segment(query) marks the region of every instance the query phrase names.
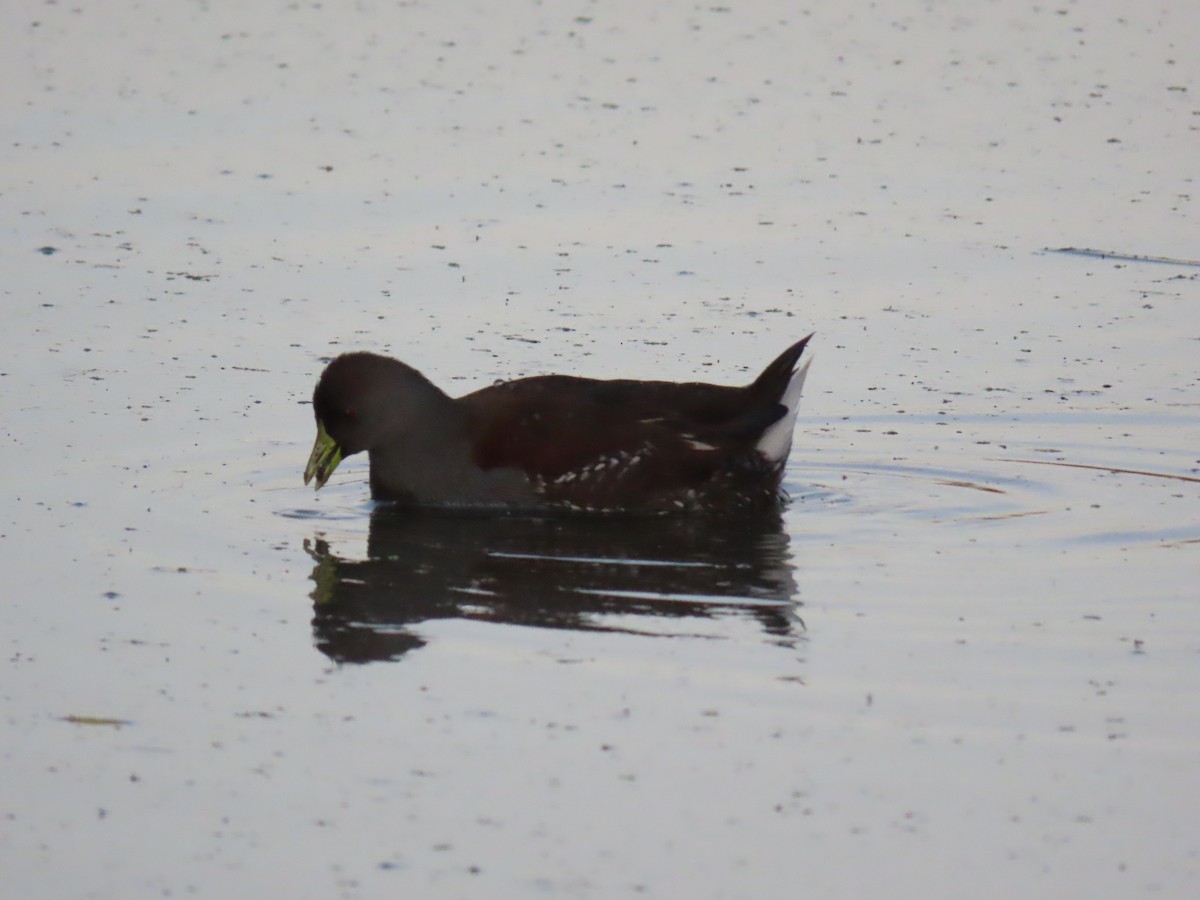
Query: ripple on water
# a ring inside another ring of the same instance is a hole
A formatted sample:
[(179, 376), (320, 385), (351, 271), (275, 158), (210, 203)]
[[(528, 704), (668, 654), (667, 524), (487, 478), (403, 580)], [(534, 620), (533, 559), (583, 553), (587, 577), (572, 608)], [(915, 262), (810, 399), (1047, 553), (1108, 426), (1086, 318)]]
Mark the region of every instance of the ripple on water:
[[(1010, 565), (1058, 571), (1070, 547), (1180, 546), (1200, 541), (1193, 509), (1199, 483), (1183, 435), (1175, 435), (1175, 451), (1141, 449), (1105, 435), (1090, 441), (1068, 423), (1052, 434), (1042, 419), (1026, 423), (1004, 420), (1003, 441), (969, 440), (936, 444), (933, 452), (890, 444), (891, 456), (866, 455), (833, 438), (830, 450), (794, 456), (783, 485), (793, 499), (783, 516), (750, 523), (702, 518), (639, 519), (469, 515), (403, 511), (370, 502), (365, 479), (354, 477), (324, 489), (310, 504), (275, 508), (280, 518), (310, 525), (303, 542), (311, 560), (314, 641), (322, 652), (341, 663), (398, 658), (423, 645), (423, 622), (451, 618), (544, 628), (728, 639), (738, 622), (769, 642), (794, 648), (803, 640), (804, 625), (797, 615), (807, 570), (816, 563), (858, 571), (899, 554), (913, 558), (913, 577), (924, 583), (921, 564), (952, 546), (973, 546), (985, 555), (1017, 551)], [(293, 466), (268, 478), (270, 495), (295, 500)], [(813, 557), (818, 547), (838, 547), (836, 557)]]
[[(1176, 543), (1200, 540), (1200, 526), (1193, 510), (1200, 478), (1193, 474), (1191, 455), (1125, 447), (1115, 453), (1112, 445), (1064, 445), (1050, 449), (1036, 448), (1027, 455), (945, 455), (936, 462), (910, 457), (903, 462), (851, 457), (835, 461), (806, 462), (790, 471), (788, 488), (804, 518), (791, 520), (823, 531), (838, 530), (847, 538), (857, 529), (895, 520), (896, 529), (911, 529), (919, 523), (977, 529), (1048, 547), (1082, 543)], [(837, 515), (837, 521), (814, 519), (814, 507)], [(1034, 455), (1044, 451), (1055, 455), (1051, 460)]]

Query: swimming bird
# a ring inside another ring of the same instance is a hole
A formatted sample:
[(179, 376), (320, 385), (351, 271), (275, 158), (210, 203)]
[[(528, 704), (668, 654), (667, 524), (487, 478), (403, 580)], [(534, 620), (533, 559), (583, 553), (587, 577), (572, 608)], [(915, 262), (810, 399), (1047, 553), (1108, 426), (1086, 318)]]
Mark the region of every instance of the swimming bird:
[(363, 451), (369, 455), (371, 497), (417, 507), (610, 513), (736, 513), (778, 509), (784, 498), (780, 486), (809, 362), (798, 364), (811, 334), (785, 350), (746, 386), (631, 380), (603, 380), (562, 375), (534, 376), (500, 383), (452, 399), (417, 370), (393, 358), (367, 352), (348, 352), (331, 361), (321, 375), (312, 396), (318, 434), (303, 477), (320, 490), (344, 458)]

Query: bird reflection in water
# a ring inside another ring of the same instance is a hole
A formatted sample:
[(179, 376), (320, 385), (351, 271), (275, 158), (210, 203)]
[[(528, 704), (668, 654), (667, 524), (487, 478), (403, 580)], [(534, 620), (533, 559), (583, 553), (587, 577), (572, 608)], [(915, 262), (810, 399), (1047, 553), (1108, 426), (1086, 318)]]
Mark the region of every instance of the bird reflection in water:
[(366, 560), (341, 559), (320, 535), (305, 545), (314, 562), (314, 639), (319, 650), (340, 664), (396, 659), (425, 643), (416, 629), (427, 620), (461, 618), (534, 627), (662, 635), (663, 620), (741, 615), (757, 622), (769, 641), (791, 648), (802, 630), (786, 533), (778, 516), (728, 521), (702, 517), (654, 518), (481, 517), (379, 508), (372, 513)]

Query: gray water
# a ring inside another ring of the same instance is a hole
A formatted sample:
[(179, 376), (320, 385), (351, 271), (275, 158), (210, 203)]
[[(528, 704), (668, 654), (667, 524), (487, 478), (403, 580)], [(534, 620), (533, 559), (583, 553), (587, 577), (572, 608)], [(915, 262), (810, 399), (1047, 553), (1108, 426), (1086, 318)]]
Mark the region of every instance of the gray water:
[[(11, 896), (460, 896), (937, 897), (1186, 896), (1200, 883), (1200, 269), (1195, 191), (1200, 14), (1188, 3), (1035, 7), (1006, 3), (697, 6), (690, 4), (160, 5), (11, 4), (0, 13), (3, 418), (0, 559), (4, 566), (0, 864)], [(365, 461), (350, 460), (316, 496), (300, 480), (314, 432), (308, 397), (326, 358), (349, 348), (394, 353), (455, 394), (504, 378), (549, 372), (738, 383), (812, 329), (815, 358), (784, 484), (794, 498), (780, 521), (628, 523), (397, 516), (368, 502)]]

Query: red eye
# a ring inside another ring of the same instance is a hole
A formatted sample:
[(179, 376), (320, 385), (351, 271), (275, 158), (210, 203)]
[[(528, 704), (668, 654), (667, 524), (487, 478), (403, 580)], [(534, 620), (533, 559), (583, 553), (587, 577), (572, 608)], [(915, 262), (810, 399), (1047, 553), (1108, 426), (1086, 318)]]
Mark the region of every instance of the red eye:
[(353, 408), (349, 408), (345, 410), (345, 417), (352, 418), (356, 417), (356, 410)]

